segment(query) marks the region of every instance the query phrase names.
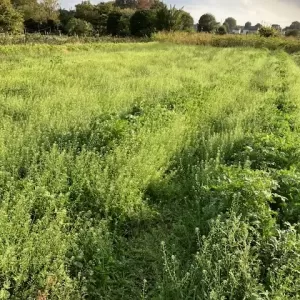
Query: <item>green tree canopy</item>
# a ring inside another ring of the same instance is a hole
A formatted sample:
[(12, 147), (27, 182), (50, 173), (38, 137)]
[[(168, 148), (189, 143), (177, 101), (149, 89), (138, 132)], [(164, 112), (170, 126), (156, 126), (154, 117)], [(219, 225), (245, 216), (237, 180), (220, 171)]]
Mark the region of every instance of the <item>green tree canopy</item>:
[(217, 27), (218, 22), (217, 24), (215, 17), (211, 14), (205, 14), (201, 16), (198, 23), (198, 31), (201, 32), (214, 32)]
[(290, 29), (292, 30), (287, 30), (286, 34), (284, 34), (288, 37), (299, 37), (300, 35), (300, 30), (294, 29)]
[(107, 33), (112, 35), (113, 36), (119, 35), (118, 34), (118, 29), (122, 15), (119, 11), (113, 11), (115, 12), (111, 12), (108, 16), (107, 23)]
[(58, 23), (59, 21), (59, 7), (58, 0), (41, 0), (39, 3), (41, 15), (41, 20), (44, 22), (51, 20)]
[(252, 25), (253, 24), (249, 21), (245, 23), (245, 29), (249, 29)]
[(234, 18), (230, 17), (226, 19), (224, 23), (227, 23), (228, 24), (228, 28), (230, 32), (231, 31), (237, 26), (237, 22)]
[(41, 18), (41, 11), (39, 3), (38, 4), (37, 0), (12, 0), (12, 3), (15, 8), (23, 15), (25, 21), (31, 19), (37, 21), (39, 21)]
[(194, 20), (192, 16), (187, 12), (183, 10), (181, 12), (181, 27), (180, 29), (184, 31), (189, 31), (193, 30), (194, 26)]
[[(109, 14), (115, 10), (116, 10), (116, 8), (113, 2), (100, 3), (96, 5), (91, 4), (90, 1), (85, 1), (81, 3), (76, 5), (75, 17), (84, 20), (89, 23), (92, 24), (95, 31), (96, 32), (100, 34), (106, 34), (107, 32), (107, 23)], [(117, 8), (118, 11), (120, 9), (118, 8)]]
[(115, 3), (116, 6), (120, 8), (137, 8), (138, 3), (137, 0), (116, 0)]
[(73, 19), (70, 19), (66, 26), (66, 29), (69, 34), (83, 36), (89, 35), (92, 33), (93, 29), (93, 28), (92, 24), (91, 24), (86, 21), (79, 19), (75, 18), (71, 18)]
[(126, 36), (130, 35), (130, 19), (131, 17), (134, 13), (134, 11), (130, 9), (124, 9), (122, 10), (115, 11), (111, 12), (108, 16), (107, 25), (107, 33), (110, 34), (114, 36)]
[(0, 0), (0, 32), (9, 32), (14, 33), (21, 32), (23, 29), (23, 18), (20, 12), (17, 11), (9, 0)]
[(176, 9), (175, 6), (168, 9), (166, 6), (163, 7), (157, 10), (156, 19), (156, 24), (157, 30), (175, 31), (176, 30), (190, 30), (193, 26), (193, 19), (190, 14), (186, 12), (181, 9)]
[(137, 10), (133, 15), (130, 20), (130, 30), (132, 35), (140, 37), (150, 36), (155, 32), (156, 16), (155, 12), (152, 10)]
[(224, 34), (228, 33), (226, 26), (223, 25), (221, 26), (217, 29), (217, 34), (222, 35), (226, 35)]
[(296, 21), (293, 21), (295, 22), (292, 22), (291, 27), (290, 25), (289, 29), (295, 29), (300, 30), (300, 22)]

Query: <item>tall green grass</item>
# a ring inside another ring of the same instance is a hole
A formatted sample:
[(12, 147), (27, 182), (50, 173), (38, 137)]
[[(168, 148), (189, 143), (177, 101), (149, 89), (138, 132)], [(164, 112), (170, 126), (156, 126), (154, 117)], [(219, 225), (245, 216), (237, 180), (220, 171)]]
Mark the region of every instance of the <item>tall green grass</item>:
[(105, 42), (114, 43), (125, 43), (144, 42), (148, 42), (149, 38), (122, 37), (102, 36), (78, 36), (56, 35), (45, 35), (37, 33), (33, 34), (24, 34), (20, 35), (10, 34), (0, 34), (0, 45), (16, 45), (29, 44), (27, 45), (36, 44), (41, 44), (60, 45), (74, 43), (72, 44), (99, 43)]
[(297, 299), (299, 292), (299, 262), (300, 244), (298, 235), (299, 121), (299, 69), (285, 53), (265, 50), (202, 47), (153, 43), (64, 45), (6, 46), (0, 48), (2, 77), (0, 91), (0, 299), (261, 299)]

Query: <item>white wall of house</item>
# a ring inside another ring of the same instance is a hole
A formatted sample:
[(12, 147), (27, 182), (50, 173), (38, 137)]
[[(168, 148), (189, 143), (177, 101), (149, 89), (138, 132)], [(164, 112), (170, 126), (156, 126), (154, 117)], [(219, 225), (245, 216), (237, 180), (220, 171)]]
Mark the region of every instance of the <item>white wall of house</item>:
[(241, 34), (241, 29), (233, 29), (232, 32), (234, 34)]

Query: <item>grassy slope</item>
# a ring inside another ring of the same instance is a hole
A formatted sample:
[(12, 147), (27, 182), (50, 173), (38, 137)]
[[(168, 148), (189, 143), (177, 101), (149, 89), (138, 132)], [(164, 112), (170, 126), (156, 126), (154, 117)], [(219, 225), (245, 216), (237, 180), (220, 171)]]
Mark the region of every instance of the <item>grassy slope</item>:
[[(232, 272), (252, 277), (241, 286), (235, 283), (243, 280), (239, 278), (230, 283), (215, 282), (208, 276), (206, 281), (211, 285), (200, 285), (198, 276), (203, 277), (201, 267), (192, 262), (195, 252), (198, 261), (209, 255), (209, 240), (202, 243), (208, 246), (198, 248), (195, 227), (199, 236), (209, 234), (208, 220), (218, 220), (218, 215), (233, 210), (230, 199), (237, 198), (236, 191), (250, 185), (244, 177), (249, 178), (254, 188), (246, 191), (245, 199), (256, 197), (262, 206), (251, 205), (245, 208), (245, 219), (237, 221), (231, 216), (224, 218), (238, 227), (252, 226), (246, 214), (257, 214), (265, 240), (274, 233), (276, 225), (264, 195), (270, 193), (273, 175), (260, 166), (237, 167), (239, 162), (243, 164), (249, 155), (244, 152), (256, 132), (268, 132), (267, 127), (278, 121), (276, 117), (285, 119), (277, 109), (279, 100), (284, 107), (286, 99), (297, 104), (298, 69), (286, 55), (260, 50), (222, 49), (152, 44), (113, 44), (68, 46), (13, 46), (1, 47), (0, 115), (1, 166), (0, 175), (0, 285), (2, 298), (31, 299), (48, 295), (49, 299), (78, 299), (85, 296), (89, 299), (136, 299), (147, 296), (156, 299), (219, 299), (223, 296), (239, 299), (257, 293), (263, 294), (267, 289), (289, 296), (275, 287), (279, 280), (265, 284), (260, 270), (250, 271), (238, 266)], [(218, 177), (223, 173), (237, 183), (237, 187), (228, 186)], [(211, 181), (216, 191), (228, 191), (228, 195), (221, 192), (214, 198), (203, 192), (211, 189)], [(255, 253), (242, 266), (252, 263), (259, 254)], [(255, 269), (264, 262), (254, 261)], [(169, 252), (176, 256), (169, 259)], [(214, 267), (210, 266), (213, 278)], [(284, 165), (280, 169), (290, 168)]]

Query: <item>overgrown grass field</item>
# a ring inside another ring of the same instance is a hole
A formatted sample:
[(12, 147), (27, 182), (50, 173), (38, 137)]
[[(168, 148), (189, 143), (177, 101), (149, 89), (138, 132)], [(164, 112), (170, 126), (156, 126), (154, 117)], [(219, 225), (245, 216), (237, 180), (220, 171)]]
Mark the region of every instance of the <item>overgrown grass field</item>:
[(0, 98), (0, 299), (75, 299), (212, 299), (300, 299), (300, 242), (299, 233), (300, 211), (300, 69), (285, 52), (245, 48), (219, 48), (151, 43), (66, 45), (0, 46), (1, 65)]
[(168, 42), (180, 44), (193, 45), (197, 45), (219, 47), (223, 48), (226, 47), (244, 47), (263, 48), (271, 50), (283, 50), (289, 53), (295, 53), (300, 51), (300, 42), (299, 38), (287, 37), (283, 36), (273, 37), (262, 37), (258, 34), (243, 35), (237, 34), (231, 34), (221, 35), (204, 33), (192, 32), (180, 32), (159, 32), (154, 35), (153, 39), (160, 42)]

